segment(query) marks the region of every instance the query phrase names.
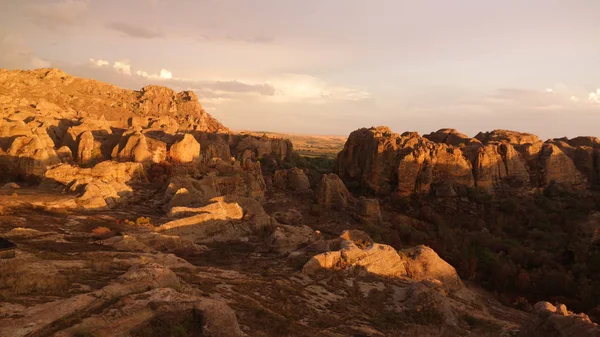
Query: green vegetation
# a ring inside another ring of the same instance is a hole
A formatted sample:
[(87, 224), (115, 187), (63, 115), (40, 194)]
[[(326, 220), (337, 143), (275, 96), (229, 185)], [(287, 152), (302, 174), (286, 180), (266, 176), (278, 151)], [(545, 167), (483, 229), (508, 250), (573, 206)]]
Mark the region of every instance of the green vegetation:
[(302, 169), (307, 169), (312, 170), (319, 173), (331, 173), (335, 168), (335, 159), (329, 158), (325, 156), (315, 157), (311, 157), (303, 156), (296, 154), (282, 165), (287, 169), (295, 167)]
[(487, 289), (502, 294), (499, 299), (506, 305), (512, 305), (522, 308), (530, 308), (531, 304), (541, 300), (560, 301), (577, 312), (587, 312), (593, 319), (600, 320), (600, 261), (600, 247), (591, 244), (594, 231), (587, 220), (591, 212), (600, 210), (600, 196), (571, 193), (553, 184), (543, 191), (529, 196), (498, 196), (494, 199), (470, 188), (464, 191), (470, 202), (463, 201), (455, 208), (448, 209), (446, 200), (419, 196), (393, 199), (396, 210), (410, 215), (385, 228), (364, 228), (372, 235), (384, 238), (384, 242), (400, 248), (422, 244), (429, 245), (443, 258), (455, 267), (463, 279), (476, 281)]

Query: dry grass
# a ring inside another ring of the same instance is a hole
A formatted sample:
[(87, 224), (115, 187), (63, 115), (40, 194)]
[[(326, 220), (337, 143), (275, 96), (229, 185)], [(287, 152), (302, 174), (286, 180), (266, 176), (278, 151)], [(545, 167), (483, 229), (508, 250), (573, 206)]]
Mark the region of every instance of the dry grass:
[(60, 296), (64, 294), (70, 285), (70, 280), (64, 275), (49, 273), (43, 274), (37, 274), (31, 271), (22, 261), (16, 260), (0, 261), (0, 299), (8, 299), (20, 295), (53, 295)]

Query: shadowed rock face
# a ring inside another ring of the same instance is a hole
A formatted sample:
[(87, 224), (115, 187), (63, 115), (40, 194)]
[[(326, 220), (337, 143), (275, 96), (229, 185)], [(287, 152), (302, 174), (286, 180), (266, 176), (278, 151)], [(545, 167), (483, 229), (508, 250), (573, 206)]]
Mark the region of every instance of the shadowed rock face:
[(560, 336), (579, 337), (595, 337), (600, 336), (600, 327), (591, 321), (587, 315), (583, 314), (578, 314), (568, 311), (566, 306), (562, 304), (555, 306), (548, 302), (539, 302), (535, 304), (534, 309), (536, 316), (528, 325), (523, 326), (518, 336), (541, 336), (556, 337)]
[(525, 192), (538, 187), (545, 187), (552, 183), (557, 183), (568, 189), (579, 190), (598, 187), (600, 172), (600, 141), (590, 137), (579, 137), (572, 140), (550, 140), (542, 143), (535, 135), (502, 130), (479, 134), (471, 139), (452, 129), (445, 129), (422, 137), (415, 133), (396, 134), (386, 127), (360, 129), (351, 133), (337, 160), (338, 174), (346, 184), (365, 188), (379, 194), (397, 193), (401, 195), (408, 195), (416, 193), (432, 194), (442, 197), (455, 196), (460, 189), (475, 188), (490, 194), (500, 192)]

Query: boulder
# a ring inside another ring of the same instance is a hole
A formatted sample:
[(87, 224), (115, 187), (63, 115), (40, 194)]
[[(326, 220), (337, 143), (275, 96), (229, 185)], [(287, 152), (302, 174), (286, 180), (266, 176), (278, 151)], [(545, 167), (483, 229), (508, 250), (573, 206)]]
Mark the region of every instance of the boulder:
[(82, 133), (78, 136), (77, 154), (76, 158), (78, 163), (83, 165), (91, 162), (93, 158), (98, 156), (94, 154), (95, 146), (95, 142), (92, 134), (89, 130)]
[(345, 231), (339, 239), (332, 240), (328, 246), (331, 248), (338, 248), (338, 250), (325, 252), (314, 256), (303, 266), (303, 273), (309, 275), (324, 270), (348, 270), (352, 269), (380, 276), (391, 277), (401, 277), (406, 275), (406, 270), (401, 257), (391, 246), (374, 243), (367, 234), (361, 231)]
[(60, 159), (54, 149), (54, 145), (50, 138), (42, 135), (35, 134), (31, 136), (22, 136), (15, 138), (8, 149), (7, 154), (10, 158), (12, 168), (8, 170), (18, 177), (25, 178), (34, 177), (39, 178), (43, 177), (48, 167), (60, 163)]
[(405, 264), (407, 276), (415, 280), (436, 280), (440, 281), (444, 289), (448, 291), (455, 291), (464, 287), (455, 269), (449, 264), (438, 256), (437, 252), (426, 246), (422, 245), (403, 250), (399, 252)]
[(318, 187), (317, 198), (319, 204), (327, 208), (344, 209), (348, 204), (350, 198), (350, 194), (341, 179), (335, 174), (324, 174)]
[(274, 175), (273, 179), (273, 183), (276, 188), (283, 189), (287, 189), (299, 192), (306, 191), (310, 190), (310, 183), (308, 178), (304, 171), (298, 168), (292, 168), (287, 170), (277, 170)]
[(122, 161), (129, 161), (141, 163), (147, 162), (152, 160), (153, 156), (151, 152), (145, 135), (137, 131), (124, 134), (121, 139), (120, 143), (116, 145), (112, 152), (112, 158)]
[(73, 163), (74, 158), (72, 152), (70, 148), (66, 146), (63, 146), (56, 150), (56, 152), (62, 163), (66, 163), (70, 164)]
[(355, 270), (369, 274), (387, 277), (400, 277), (406, 275), (406, 271), (402, 260), (396, 251), (390, 246), (376, 243), (364, 248), (359, 247), (351, 241), (344, 240), (341, 244), (341, 249), (337, 251), (331, 251), (313, 256), (303, 267), (303, 273), (309, 275), (324, 269), (337, 270)]
[(307, 226), (299, 226), (281, 225), (276, 227), (274, 231), (269, 236), (266, 241), (267, 247), (279, 253), (286, 254), (296, 250), (302, 246), (315, 241), (318, 236), (313, 229)]
[(193, 136), (189, 134), (185, 134), (180, 140), (176, 142), (170, 147), (169, 152), (169, 156), (170, 160), (176, 163), (188, 163), (199, 160), (200, 154), (200, 145)]
[(379, 205), (379, 201), (376, 199), (372, 199), (360, 197), (357, 204), (357, 213), (359, 217), (362, 221), (367, 223), (374, 222), (376, 223), (381, 221), (382, 217)]
[(189, 213), (197, 213), (195, 215), (168, 222), (155, 229), (158, 233), (183, 237), (199, 243), (239, 240), (267, 227), (271, 227), (277, 224), (275, 220), (266, 213), (259, 202), (253, 199), (234, 196), (225, 196), (211, 199), (209, 205), (198, 208), (194, 210), (190, 209), (185, 210)]

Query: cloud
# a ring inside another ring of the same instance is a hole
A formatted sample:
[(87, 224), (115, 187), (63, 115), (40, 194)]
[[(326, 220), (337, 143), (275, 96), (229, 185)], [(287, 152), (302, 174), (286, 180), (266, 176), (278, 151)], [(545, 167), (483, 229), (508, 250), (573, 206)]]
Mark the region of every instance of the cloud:
[(126, 61), (116, 61), (115, 63), (114, 61), (113, 68), (118, 72), (127, 75), (131, 75), (131, 65)]
[(589, 101), (596, 104), (600, 104), (600, 89), (597, 89), (596, 92), (593, 92), (588, 95), (588, 97)]
[[(367, 90), (332, 84), (314, 76), (299, 74), (290, 74), (272, 78), (266, 78), (261, 81), (219, 80), (199, 80), (175, 77), (171, 71), (162, 67), (158, 73), (140, 69), (136, 69), (127, 61), (120, 60), (113, 63), (111, 72), (105, 71), (101, 76), (96, 73), (95, 77), (101, 77), (104, 81), (112, 73), (115, 78), (107, 81), (114, 83), (130, 82), (126, 86), (132, 88), (149, 84), (155, 81), (177, 90), (192, 90), (196, 92), (202, 103), (209, 106), (234, 101), (273, 103), (319, 104), (339, 102), (350, 102), (365, 101), (371, 99), (371, 94)], [(91, 58), (87, 67), (98, 70), (109, 69), (109, 61)], [(135, 76), (120, 76), (117, 74)], [(127, 81), (124, 77), (128, 77)]]
[(161, 69), (159, 77), (162, 79), (172, 79), (172, 73), (169, 71), (165, 69)]
[(141, 77), (151, 79), (159, 79), (168, 80), (173, 79), (172, 73), (169, 71), (163, 68), (164, 69), (161, 69), (159, 74), (149, 74), (149, 73), (145, 71), (139, 70), (136, 71), (135, 74)]
[(290, 74), (271, 80), (269, 83), (275, 88), (275, 92), (271, 100), (275, 102), (299, 102), (317, 104), (322, 104), (334, 101), (357, 101), (370, 99), (371, 95), (368, 91), (361, 89), (330, 84), (323, 80), (313, 76), (300, 74)]
[(149, 39), (159, 38), (163, 36), (162, 33), (143, 27), (135, 26), (125, 22), (113, 21), (106, 25), (107, 28), (120, 32), (128, 36), (136, 38)]
[(69, 0), (53, 1), (52, 0), (43, 2), (37, 2), (26, 7), (26, 15), (30, 18), (32, 23), (39, 26), (53, 30), (63, 26), (72, 26), (80, 23), (87, 12), (89, 3), (89, 0)]
[(231, 92), (244, 93), (256, 93), (262, 95), (271, 96), (275, 94), (275, 89), (272, 85), (267, 83), (263, 84), (250, 84), (241, 82), (236, 80), (230, 81), (216, 81), (211, 83), (207, 83), (206, 86), (215, 91)]
[(101, 67), (108, 66), (110, 63), (108, 61), (102, 60), (96, 60), (92, 58), (90, 58), (89, 61), (91, 64), (97, 67)]
[(11, 33), (0, 31), (0, 67), (11, 69), (22, 69), (45, 68), (50, 66), (50, 62), (41, 58), (34, 54), (32, 50), (17, 36)]

